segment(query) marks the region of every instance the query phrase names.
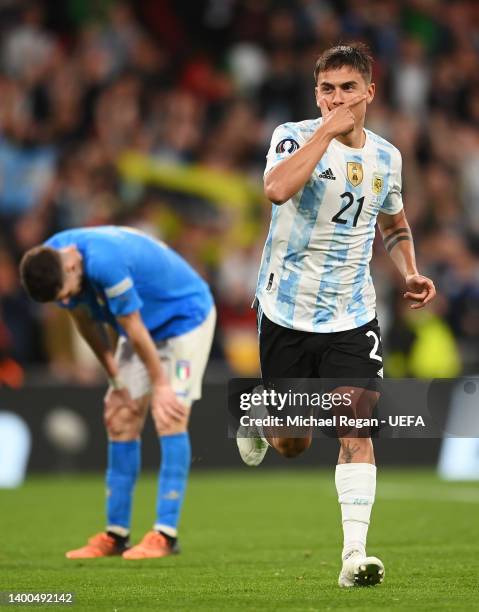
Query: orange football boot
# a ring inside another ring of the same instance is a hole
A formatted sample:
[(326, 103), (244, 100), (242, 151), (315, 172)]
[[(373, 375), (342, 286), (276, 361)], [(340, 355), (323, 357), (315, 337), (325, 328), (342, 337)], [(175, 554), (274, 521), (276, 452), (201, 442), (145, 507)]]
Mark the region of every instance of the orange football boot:
[(67, 552), (65, 556), (69, 559), (82, 559), (97, 558), (117, 555), (121, 555), (125, 550), (125, 546), (118, 544), (116, 540), (105, 532), (101, 532), (89, 538), (87, 545), (77, 549)]
[(133, 560), (152, 558), (160, 558), (179, 553), (179, 548), (177, 543), (171, 544), (164, 535), (156, 531), (151, 531), (146, 534), (138, 545), (132, 547), (124, 552), (122, 556), (124, 559)]

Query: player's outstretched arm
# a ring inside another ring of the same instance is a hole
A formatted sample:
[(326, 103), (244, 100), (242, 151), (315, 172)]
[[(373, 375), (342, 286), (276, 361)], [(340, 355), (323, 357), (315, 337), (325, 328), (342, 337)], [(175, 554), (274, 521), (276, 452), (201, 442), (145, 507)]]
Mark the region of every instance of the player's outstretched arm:
[(316, 166), (322, 158), (332, 139), (341, 134), (346, 134), (354, 129), (355, 120), (350, 108), (366, 99), (366, 95), (361, 94), (330, 111), (324, 100), (319, 102), (324, 121), (309, 140), (288, 158), (279, 163), (266, 174), (264, 181), (264, 191), (267, 198), (272, 202), (279, 205), (287, 201), (305, 186), (309, 180)]
[(402, 297), (412, 301), (411, 308), (415, 309), (422, 308), (434, 298), (436, 294), (435, 286), (432, 280), (420, 274), (417, 270), (413, 240), (410, 228), (403, 209), (398, 213), (392, 216), (381, 212), (378, 216), (378, 223), (386, 249), (405, 281), (406, 291)]
[(130, 314), (116, 317), (128, 336), (136, 352), (145, 365), (149, 374), (152, 385), (152, 409), (161, 426), (166, 429), (175, 421), (180, 421), (186, 417), (186, 409), (178, 400), (161, 363), (156, 346), (148, 330), (143, 323), (139, 310)]

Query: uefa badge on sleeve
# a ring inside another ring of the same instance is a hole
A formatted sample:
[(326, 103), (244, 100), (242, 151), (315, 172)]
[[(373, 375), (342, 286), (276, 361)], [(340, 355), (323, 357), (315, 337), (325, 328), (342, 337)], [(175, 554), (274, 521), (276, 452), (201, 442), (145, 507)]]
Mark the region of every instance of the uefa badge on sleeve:
[(297, 141), (291, 138), (287, 138), (282, 140), (277, 144), (276, 149), (276, 154), (286, 154), (284, 153), (290, 154), (294, 153), (300, 147)]
[(178, 360), (176, 363), (176, 378), (182, 381), (186, 380), (190, 377), (191, 371), (190, 361), (186, 360)]

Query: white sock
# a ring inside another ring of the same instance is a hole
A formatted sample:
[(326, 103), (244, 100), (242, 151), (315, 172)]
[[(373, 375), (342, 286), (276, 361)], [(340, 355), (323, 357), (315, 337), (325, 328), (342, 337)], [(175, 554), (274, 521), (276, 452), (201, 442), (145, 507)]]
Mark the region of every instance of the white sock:
[(376, 466), (368, 463), (350, 463), (336, 465), (335, 481), (338, 494), (338, 500), (341, 506), (344, 541), (342, 556), (343, 561), (352, 551), (357, 550), (362, 554), (366, 555), (366, 541), (372, 507), (374, 502), (376, 486)]
[(153, 526), (155, 531), (160, 531), (169, 536), (175, 538), (177, 537), (177, 529), (170, 526), (165, 525), (157, 523)]
[(128, 537), (129, 535), (129, 529), (120, 526), (114, 525), (109, 525), (106, 527), (106, 531), (109, 532), (113, 533), (121, 537)]

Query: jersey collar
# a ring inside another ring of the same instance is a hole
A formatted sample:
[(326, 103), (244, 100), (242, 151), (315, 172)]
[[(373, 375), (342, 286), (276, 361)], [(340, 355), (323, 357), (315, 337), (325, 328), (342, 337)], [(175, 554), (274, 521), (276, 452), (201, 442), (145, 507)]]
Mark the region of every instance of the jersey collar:
[(370, 139), (367, 131), (363, 127), (363, 131), (365, 135), (365, 141), (363, 147), (360, 148), (350, 147), (342, 143), (335, 138), (331, 141), (336, 147), (351, 154), (360, 154), (365, 152), (369, 147), (370, 143)]

